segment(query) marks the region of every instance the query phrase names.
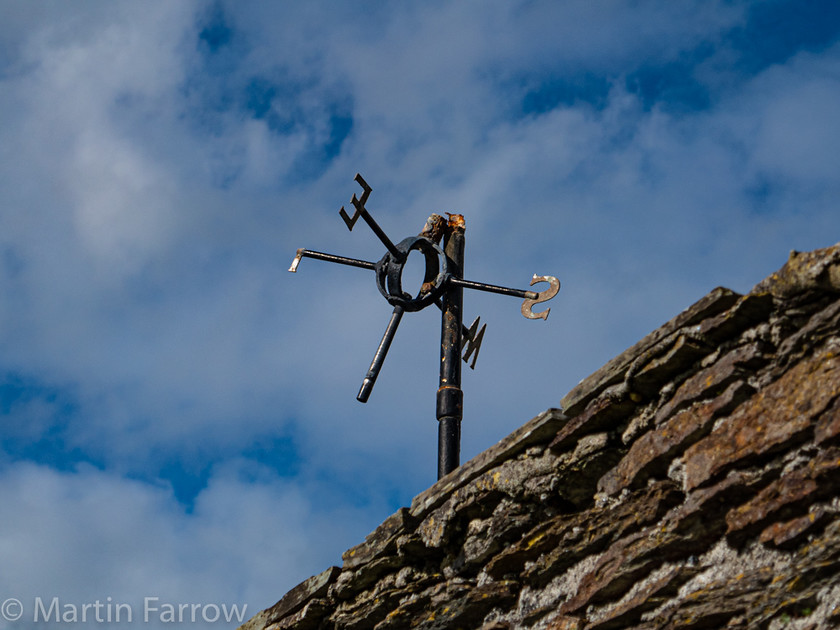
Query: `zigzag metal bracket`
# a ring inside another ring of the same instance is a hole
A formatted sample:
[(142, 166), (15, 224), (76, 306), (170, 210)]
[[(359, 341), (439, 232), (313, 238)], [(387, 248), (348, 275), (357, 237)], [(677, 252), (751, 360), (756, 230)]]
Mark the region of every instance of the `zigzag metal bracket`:
[(404, 262), (405, 257), (405, 253), (398, 249), (366, 210), (365, 204), (372, 190), (359, 173), (357, 173), (354, 180), (358, 182), (363, 189), (362, 199), (358, 199), (354, 193), (351, 199), (351, 203), (356, 208), (353, 217), (348, 216), (343, 206), (338, 212), (351, 232), (357, 220), (361, 216), (395, 259), (400, 262)]
[(480, 315), (474, 321), (469, 328), (464, 327), (462, 334), (462, 351), (466, 345), (466, 349), (463, 355), (463, 361), (469, 363), (470, 356), (474, 354), (472, 361), (469, 365), (471, 369), (475, 369), (476, 362), (479, 354), (482, 341), (487, 326), (484, 324), (479, 331), (478, 327), (480, 320)]
[(365, 181), (360, 174), (357, 173), (354, 179), (362, 186), (364, 192), (359, 200), (354, 193), (351, 199), (351, 203), (356, 208), (353, 217), (349, 217), (342, 205), (339, 211), (340, 215), (347, 225), (351, 232), (359, 217), (366, 213), (365, 204), (372, 190), (370, 186)]

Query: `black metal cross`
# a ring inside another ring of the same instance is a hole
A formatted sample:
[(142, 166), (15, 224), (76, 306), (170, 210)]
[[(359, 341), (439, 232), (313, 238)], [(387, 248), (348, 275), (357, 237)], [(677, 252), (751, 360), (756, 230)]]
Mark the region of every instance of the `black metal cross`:
[[(359, 173), (354, 177), (363, 189), (361, 198), (352, 195), (351, 203), (356, 210), (351, 218), (342, 206), (339, 213), (351, 231), (361, 216), (388, 250), (377, 263), (299, 248), (289, 270), (295, 273), (302, 258), (306, 257), (373, 270), (379, 291), (394, 308), (390, 320), (357, 396), (360, 403), (368, 400), (404, 312), (416, 312), (434, 303), (442, 310), (441, 362), (439, 388), (437, 394), (436, 413), (439, 424), (438, 457), (438, 479), (460, 466), (460, 427), (463, 415), (463, 393), (461, 389), (461, 351), (465, 363), (472, 357), (470, 367), (474, 369), (487, 324), (479, 327), (479, 316), (468, 329), (462, 322), (463, 289), (467, 288), (524, 298), (521, 313), (528, 319), (547, 319), (550, 309), (534, 314), (533, 306), (553, 298), (559, 290), (560, 284), (556, 277), (534, 275), (530, 284), (549, 282), (549, 288), (541, 292), (515, 289), (470, 281), (463, 278), (465, 234), (465, 223), (462, 215), (451, 214), (448, 221), (438, 214), (431, 215), (419, 235), (406, 238), (395, 245), (369, 214), (365, 205), (372, 190)], [(423, 283), (416, 295), (403, 291), (402, 274), (409, 254), (416, 251), (423, 255), (426, 264)]]

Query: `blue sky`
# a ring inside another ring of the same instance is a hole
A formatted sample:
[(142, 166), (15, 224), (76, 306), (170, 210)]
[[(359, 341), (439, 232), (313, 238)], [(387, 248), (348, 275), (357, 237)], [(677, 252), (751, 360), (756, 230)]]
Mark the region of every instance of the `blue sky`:
[(23, 619), (0, 627), (30, 627), (35, 596), (71, 602), (163, 600), (247, 605), (250, 617), (309, 575), (340, 562), (340, 554), (435, 480), (439, 315), (431, 309), (405, 316), (369, 403), (354, 399), (391, 312), (367, 271), (305, 259), (295, 275), (286, 271), (299, 246), (374, 261), (384, 248), (364, 224), (349, 232), (337, 212), (360, 189), (352, 178), (359, 171), (373, 188), (367, 208), (394, 241), (417, 233), (430, 213), (459, 212), (466, 220), (466, 278), (525, 289), (533, 273), (558, 276), (563, 285), (546, 322), (524, 320), (517, 299), (466, 291), (465, 320), (479, 315), (488, 326), (475, 372), (466, 369), (462, 459), (469, 459), (561, 399), (579, 380), (719, 284), (743, 292), (783, 264), (790, 249), (808, 250), (840, 242), (840, 116), (840, 7), (834, 2), (641, 1), (352, 3), (348, 2), (43, 2), (0, 2), (0, 491), (8, 515), (0, 524), (0, 598), (17, 597), (25, 606)]

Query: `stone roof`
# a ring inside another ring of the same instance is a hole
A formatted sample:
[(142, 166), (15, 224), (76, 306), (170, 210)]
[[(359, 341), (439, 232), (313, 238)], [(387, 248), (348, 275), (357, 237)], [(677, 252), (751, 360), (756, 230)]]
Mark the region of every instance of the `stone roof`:
[(608, 630), (614, 628), (840, 628), (840, 244), (810, 253), (792, 252), (786, 265), (744, 296), (719, 287), (578, 384), (561, 402), (562, 409), (550, 409), (442, 479), (382, 523), (365, 541), (343, 554), (343, 567), (332, 567), (297, 586), (274, 605), (241, 627), (247, 630), (441, 628)]

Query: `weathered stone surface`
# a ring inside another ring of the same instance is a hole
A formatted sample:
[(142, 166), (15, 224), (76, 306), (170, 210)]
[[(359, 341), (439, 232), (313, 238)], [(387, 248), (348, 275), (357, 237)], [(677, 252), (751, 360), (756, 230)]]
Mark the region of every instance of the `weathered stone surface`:
[(371, 630), (384, 619), (398, 606), (403, 594), (399, 589), (391, 589), (379, 592), (376, 596), (371, 595), (350, 603), (341, 603), (334, 611), (329, 619), (337, 626), (349, 630)]
[(418, 574), (407, 567), (400, 573), (406, 572), (406, 580), (395, 580), (393, 594), (388, 603), (391, 607), (395, 601), (400, 602), (394, 607), (374, 627), (378, 630), (386, 628), (402, 628), (409, 627), (412, 620), (419, 618), (428, 607), (429, 599), (433, 594), (445, 589), (446, 583), (441, 574)]
[(449, 532), (455, 516), (455, 512), (451, 502), (448, 502), (427, 516), (418, 528), (420, 539), (425, 547), (439, 549), (449, 540)]
[(840, 292), (840, 244), (827, 248), (806, 252), (791, 251), (788, 261), (782, 268), (758, 284), (750, 293), (760, 293), (769, 292), (775, 297), (782, 299), (790, 298), (806, 291), (819, 289), (831, 292)]
[(546, 627), (546, 630), (581, 630), (586, 622), (579, 617), (564, 615), (559, 615), (553, 617)]
[[(682, 496), (671, 481), (664, 481), (636, 493), (634, 500), (614, 508), (605, 507), (594, 508), (583, 513), (572, 515), (559, 515), (533, 528), (516, 543), (498, 554), (485, 568), (488, 575), (500, 580), (503, 576), (523, 573), (531, 582), (545, 583), (558, 573), (583, 557), (600, 551), (613, 542), (636, 531), (653, 522), (678, 503)], [(529, 568), (525, 568), (527, 563), (532, 563)]]
[(592, 401), (583, 412), (567, 421), (558, 432), (550, 446), (553, 451), (561, 452), (575, 445), (582, 436), (599, 432), (612, 427), (619, 421), (629, 415), (636, 406), (625, 392), (609, 392)]
[(833, 448), (820, 454), (803, 467), (783, 475), (762, 490), (750, 501), (729, 511), (726, 516), (727, 534), (739, 534), (743, 536), (758, 532), (769, 524), (771, 520), (785, 520), (795, 515), (797, 511), (804, 512), (808, 505), (831, 495), (840, 476), (840, 449)]
[(833, 522), (821, 536), (781, 563), (779, 555), (746, 554), (743, 558), (743, 564), (723, 571), (723, 575), (688, 591), (681, 599), (676, 600), (658, 612), (659, 627), (719, 628), (726, 627), (763, 628), (773, 619), (791, 621), (795, 618), (812, 618), (816, 628), (834, 627), (824, 624), (830, 617), (831, 605), (825, 605), (821, 614), (815, 614), (821, 597), (835, 588), (840, 579), (840, 543), (838, 522)]
[[(300, 611), (311, 600), (323, 597), (332, 583), (336, 580), (341, 571), (338, 567), (331, 567), (321, 573), (302, 582), (291, 590), (279, 601), (273, 606), (265, 611), (265, 625), (271, 624), (284, 617)], [(313, 612), (317, 605), (313, 608)]]
[(608, 495), (612, 495), (640, 480), (644, 482), (650, 474), (664, 474), (673, 458), (681, 453), (689, 446), (708, 434), (715, 419), (719, 416), (729, 412), (749, 396), (754, 390), (742, 380), (731, 384), (718, 398), (704, 404), (682, 411), (661, 426), (645, 434), (633, 444), (627, 455), (598, 482), (598, 489)]
[(725, 530), (725, 523), (721, 517), (733, 499), (742, 497), (749, 492), (750, 479), (743, 476), (733, 476), (710, 488), (699, 490), (687, 498), (685, 503), (672, 509), (656, 524), (629, 535), (614, 543), (598, 559), (593, 568), (582, 577), (577, 593), (558, 609), (563, 614), (574, 614), (592, 605), (619, 599), (636, 583), (666, 562), (680, 562), (708, 548), (711, 542), (719, 538)]
[(573, 453), (565, 453), (558, 458), (558, 469), (548, 486), (556, 489), (557, 494), (569, 505), (573, 506), (576, 511), (592, 504), (598, 481), (623, 455), (624, 449), (615, 448), (608, 432), (582, 437)]
[(444, 477), (413, 499), (410, 510), (411, 516), (420, 518), (447, 500), (451, 493), (488, 470), (518, 455), (534, 444), (546, 442), (551, 436), (555, 435), (561, 426), (568, 420), (560, 409), (550, 409), (536, 417), (482, 453)]
[(664, 627), (701, 629), (716, 629), (726, 627), (749, 627), (744, 625), (729, 625), (730, 622), (742, 616), (760, 600), (766, 588), (773, 580), (775, 576), (771, 568), (763, 567), (756, 572), (746, 573), (714, 583), (700, 591), (694, 592), (670, 617)]
[(648, 529), (631, 535), (611, 546), (598, 560), (594, 568), (583, 576), (576, 594), (560, 607), (561, 614), (576, 613), (589, 606), (620, 598), (630, 587), (662, 564), (663, 560), (649, 554), (649, 542), (653, 533)]
[(732, 350), (710, 366), (701, 370), (681, 384), (671, 399), (658, 410), (655, 417), (655, 424), (660, 424), (679, 410), (686, 408), (695, 401), (715, 396), (721, 392), (732, 383), (738, 381), (745, 381), (751, 370), (765, 362), (758, 344), (749, 344)]
[(770, 525), (761, 533), (759, 540), (765, 544), (772, 544), (776, 547), (786, 549), (797, 548), (806, 536), (813, 533), (828, 521), (829, 514), (822, 507), (817, 507), (806, 515), (784, 522), (775, 522)]
[(700, 489), (688, 495), (683, 503), (665, 514), (656, 531), (655, 544), (650, 550), (670, 560), (679, 560), (701, 552), (706, 549), (725, 532), (726, 526), (723, 517), (733, 503), (739, 503), (753, 494), (754, 486), (760, 482), (759, 476), (739, 472), (731, 475), (712, 486)]
[(773, 308), (773, 299), (769, 293), (752, 293), (742, 297), (729, 309), (718, 315), (705, 319), (697, 328), (700, 337), (711, 343), (719, 343), (736, 337), (750, 327), (767, 320)]
[(312, 599), (306, 603), (304, 607), (295, 613), (285, 616), (272, 626), (272, 630), (284, 630), (292, 628), (299, 630), (315, 630), (329, 613), (331, 609), (330, 602), (324, 599)]
[(427, 602), (423, 599), (448, 588), (447, 583), (440, 572), (431, 572), (406, 566), (396, 572), (390, 573), (365, 590), (356, 594), (352, 600), (339, 603), (331, 617), (332, 622), (339, 628), (371, 628), (380, 623), (384, 623), (393, 616), (393, 612), (398, 609), (404, 611), (412, 606), (408, 602), (419, 602), (421, 610)]
[(464, 567), (477, 567), (482, 566), (494, 555), (498, 553), (511, 542), (520, 537), (522, 533), (531, 527), (535, 518), (534, 512), (517, 503), (504, 499), (497, 507), (491, 517), (486, 519), (475, 519), (468, 524), (466, 538), (462, 548)]
[(345, 552), (342, 556), (344, 562), (343, 566), (344, 570), (353, 569), (387, 553), (391, 553), (395, 550), (397, 537), (415, 524), (407, 508), (402, 508), (385, 520), (374, 532), (367, 536), (364, 542)]
[(419, 533), (415, 532), (402, 535), (397, 538), (397, 555), (404, 558), (411, 558), (417, 561), (425, 561), (433, 559), (439, 555), (436, 549), (427, 547), (423, 541)]
[[(662, 525), (654, 525), (632, 534), (611, 545), (596, 561), (593, 568), (585, 573), (580, 580), (577, 593), (559, 608), (562, 614), (578, 613), (589, 606), (619, 599), (636, 583), (666, 562), (682, 561), (703, 550), (723, 532), (724, 526), (713, 523), (711, 527), (705, 527), (700, 514), (677, 513), (676, 517), (669, 521), (667, 515)], [(533, 573), (533, 569), (527, 567), (522, 576), (528, 578)], [(552, 570), (550, 563), (540, 561), (537, 564)]]
[(704, 439), (688, 449), (685, 456), (686, 485), (688, 489), (694, 488), (743, 461), (772, 454), (787, 444), (805, 439), (812, 430), (812, 420), (823, 411), (840, 393), (840, 360), (830, 351), (824, 351), (797, 365), (742, 406), (717, 429)]
[(515, 601), (519, 590), (519, 584), (515, 581), (502, 581), (491, 583), (466, 590), (454, 596), (448, 597), (439, 604), (417, 624), (411, 627), (426, 630), (438, 629), (445, 630), (456, 628), (478, 628), (487, 613), (496, 606), (508, 606)]
[(666, 597), (674, 595), (680, 585), (696, 573), (694, 569), (679, 565), (671, 565), (656, 573), (652, 578), (643, 581), (615, 606), (609, 608), (606, 612), (597, 614), (594, 618), (590, 616), (591, 621), (586, 630), (616, 630), (629, 627), (639, 621), (645, 612), (656, 608), (664, 602)]
[(827, 445), (835, 441), (840, 434), (840, 398), (838, 398), (826, 412), (822, 414), (815, 428), (815, 442), (819, 445)]
[(446, 545), (464, 521), (468, 522), (475, 518), (484, 518), (490, 515), (500, 501), (506, 496), (520, 501), (527, 500), (540, 500), (543, 489), (531, 482), (540, 478), (550, 482), (550, 475), (554, 468), (554, 459), (546, 454), (539, 457), (523, 456), (517, 459), (507, 461), (495, 468), (489, 470), (474, 478), (451, 493), (448, 499), (434, 510), (429, 512), (417, 528), (418, 533), (425, 546), (429, 548), (440, 548)]
[(412, 598), (405, 601), (397, 608), (388, 615), (377, 628), (383, 628), (387, 627), (398, 628), (415, 627), (424, 622), (432, 624), (438, 620), (434, 608), (451, 598), (461, 597), (472, 588), (472, 583), (465, 583), (461, 581), (453, 582), (441, 582), (423, 591), (417, 599)]
[(825, 308), (820, 310), (811, 317), (805, 326), (796, 331), (781, 343), (778, 350), (779, 356), (783, 358), (783, 369), (791, 362), (797, 360), (812, 348), (826, 338), (840, 330), (840, 299), (832, 303)]
[(840, 621), (840, 604), (838, 604), (832, 608), (828, 618), (831, 622), (836, 622)]
[(631, 364), (647, 351), (680, 328), (696, 324), (729, 308), (736, 303), (740, 295), (726, 288), (718, 287), (664, 325), (618, 356), (590, 376), (583, 380), (562, 399), (561, 406), (565, 413), (571, 417), (576, 415), (594, 398), (610, 386), (623, 381), (625, 372)]
[(698, 337), (686, 334), (680, 334), (664, 354), (655, 357), (645, 364), (627, 380), (632, 391), (638, 392), (648, 397), (655, 395), (663, 385), (709, 353), (713, 349)]
[(335, 593), (339, 599), (347, 599), (351, 598), (364, 589), (375, 583), (383, 576), (393, 572), (401, 566), (403, 560), (398, 556), (393, 555), (382, 557), (360, 566), (354, 571), (344, 571), (336, 582)]

